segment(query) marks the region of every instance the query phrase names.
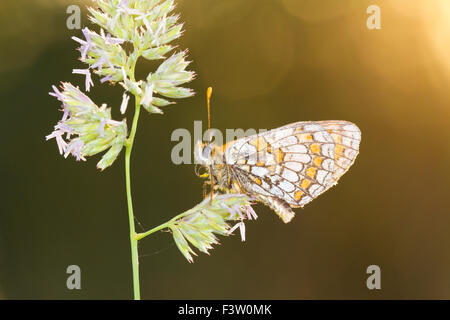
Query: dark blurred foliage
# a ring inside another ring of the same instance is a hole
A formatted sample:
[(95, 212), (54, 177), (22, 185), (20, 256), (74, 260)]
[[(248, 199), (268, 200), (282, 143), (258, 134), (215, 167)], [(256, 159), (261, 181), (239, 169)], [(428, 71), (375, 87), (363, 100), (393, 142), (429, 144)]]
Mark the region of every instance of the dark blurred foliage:
[[(202, 197), (202, 181), (195, 176), (193, 164), (177, 166), (171, 163), (171, 132), (178, 127), (193, 130), (193, 120), (206, 120), (205, 89), (213, 85), (212, 122), (216, 128), (273, 128), (299, 120), (345, 119), (356, 123), (363, 132), (361, 152), (355, 164), (338, 185), (304, 208), (296, 210), (298, 216), (287, 226), (270, 210), (260, 205), (255, 208), (261, 219), (247, 225), (247, 242), (241, 243), (238, 236), (226, 238), (208, 255), (201, 254), (191, 266), (178, 251), (169, 233), (159, 233), (140, 244), (140, 261), (142, 296), (147, 299), (191, 299), (202, 298), (245, 299), (450, 298), (449, 134), (450, 78), (450, 1), (280, 0), (180, 0), (177, 9), (185, 23), (185, 34), (179, 43), (180, 49), (189, 48), (192, 66), (199, 76), (191, 85), (198, 95), (166, 109), (165, 115), (141, 116), (132, 165), (134, 205), (137, 218), (146, 230), (199, 203)], [(83, 1), (6, 0), (0, 12), (0, 93), (2, 109), (0, 174), (2, 179), (0, 225), (0, 289), (2, 299), (128, 299), (132, 297), (130, 253), (124, 181), (123, 156), (111, 168), (100, 173), (95, 167), (98, 157), (82, 163), (59, 156), (55, 142), (44, 139), (61, 115), (57, 101), (48, 95), (52, 85), (62, 80), (83, 86), (83, 77), (70, 74), (72, 69), (83, 67), (71, 36), (80, 36), (80, 30), (67, 30), (65, 8), (71, 4), (86, 5)], [(95, 78), (96, 86), (89, 95), (99, 104), (106, 103), (114, 109), (113, 114), (118, 119), (122, 89), (103, 85)], [(366, 287), (366, 267), (372, 264), (380, 265), (382, 272), (382, 291), (369, 291)], [(82, 272), (82, 291), (66, 290), (66, 267), (71, 264), (80, 265)], [(381, 30), (368, 30), (366, 8), (375, 3), (381, 7)], [(141, 61), (138, 66), (139, 76), (144, 77), (154, 65)], [(82, 24), (92, 27), (84, 14)]]

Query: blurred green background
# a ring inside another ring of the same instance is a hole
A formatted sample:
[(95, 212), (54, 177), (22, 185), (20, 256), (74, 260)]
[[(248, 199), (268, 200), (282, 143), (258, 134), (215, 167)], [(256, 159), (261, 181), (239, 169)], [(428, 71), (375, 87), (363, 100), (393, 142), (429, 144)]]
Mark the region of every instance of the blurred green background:
[[(185, 36), (178, 42), (180, 49), (189, 48), (192, 66), (199, 76), (191, 85), (198, 95), (167, 109), (165, 115), (142, 116), (132, 157), (132, 182), (136, 217), (146, 230), (197, 204), (202, 199), (202, 181), (194, 175), (194, 165), (173, 165), (169, 154), (176, 143), (169, 140), (175, 128), (193, 129), (194, 120), (206, 120), (204, 94), (207, 86), (213, 86), (212, 121), (216, 128), (274, 128), (300, 120), (346, 119), (355, 123), (362, 129), (361, 152), (354, 165), (337, 186), (324, 194), (303, 209), (296, 209), (297, 217), (287, 226), (269, 209), (261, 205), (254, 206), (260, 219), (247, 224), (247, 241), (243, 244), (238, 236), (225, 238), (209, 255), (199, 254), (194, 264), (189, 264), (176, 248), (169, 233), (159, 233), (140, 243), (140, 263), (142, 296), (146, 299), (360, 299), (450, 298), (449, 134), (450, 96), (450, 2), (446, 0), (320, 0), (179, 0), (177, 10), (185, 23)], [(8, 299), (130, 299), (132, 293), (128, 222), (124, 184), (123, 154), (112, 168), (100, 173), (95, 167), (98, 156), (81, 163), (59, 156), (55, 141), (45, 142), (45, 137), (61, 117), (57, 101), (48, 95), (52, 85), (67, 80), (84, 88), (84, 78), (71, 74), (72, 68), (84, 68), (71, 36), (80, 36), (82, 31), (66, 29), (66, 6), (77, 4), (83, 7), (82, 25), (92, 27), (85, 15), (87, 1), (5, 0), (0, 11), (0, 85), (2, 154), (0, 158), (1, 194), (0, 229), (0, 298)], [(100, 85), (97, 77), (90, 97), (99, 104), (106, 103), (113, 108), (113, 116), (118, 117), (122, 88)], [(382, 290), (369, 291), (366, 286), (366, 268), (372, 264), (380, 265), (382, 273)], [(66, 289), (66, 267), (73, 263), (82, 269), (81, 291)], [(381, 30), (368, 30), (366, 7), (375, 3), (381, 7)], [(140, 60), (138, 76), (143, 77), (155, 66)]]

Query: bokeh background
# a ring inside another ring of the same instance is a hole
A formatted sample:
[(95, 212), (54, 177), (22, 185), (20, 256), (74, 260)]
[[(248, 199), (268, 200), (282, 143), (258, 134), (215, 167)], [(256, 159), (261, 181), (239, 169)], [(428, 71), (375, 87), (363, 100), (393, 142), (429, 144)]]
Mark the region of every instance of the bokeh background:
[[(206, 120), (205, 91), (207, 86), (214, 86), (212, 121), (215, 128), (274, 128), (300, 120), (344, 119), (356, 123), (363, 132), (361, 152), (354, 165), (337, 186), (324, 194), (303, 209), (296, 209), (297, 217), (287, 226), (266, 207), (257, 204), (258, 221), (247, 224), (247, 241), (243, 244), (238, 236), (225, 238), (209, 255), (199, 254), (194, 264), (188, 264), (175, 246), (169, 233), (159, 233), (140, 243), (140, 263), (142, 296), (146, 299), (363, 299), (450, 298), (450, 233), (449, 198), (450, 122), (450, 2), (446, 0), (320, 0), (179, 0), (177, 10), (185, 23), (185, 33), (178, 46), (190, 49), (191, 68), (199, 74), (191, 86), (198, 95), (166, 110), (165, 115), (141, 116), (132, 162), (132, 182), (136, 217), (145, 230), (154, 227), (198, 203), (202, 197), (202, 181), (194, 175), (194, 165), (174, 165), (169, 157), (175, 142), (170, 141), (171, 132), (178, 127), (193, 130), (193, 120)], [(124, 183), (123, 155), (110, 169), (100, 173), (95, 167), (98, 157), (82, 163), (59, 156), (55, 142), (44, 139), (61, 115), (57, 101), (48, 95), (52, 85), (65, 80), (84, 87), (84, 78), (71, 74), (71, 69), (83, 67), (71, 36), (80, 36), (81, 31), (66, 29), (66, 6), (77, 4), (83, 7), (82, 26), (91, 26), (85, 14), (87, 1), (5, 0), (0, 11), (0, 85), (2, 150), (0, 160), (1, 193), (0, 214), (0, 297), (6, 299), (130, 299), (132, 295), (128, 224)], [(98, 78), (94, 78), (96, 86), (89, 95), (99, 104), (104, 102), (113, 107), (113, 114), (118, 118), (122, 89), (99, 84)], [(80, 265), (82, 272), (82, 290), (69, 291), (66, 287), (66, 267), (72, 264)], [(366, 268), (372, 264), (380, 265), (382, 273), (382, 290), (369, 291), (366, 286)], [(366, 7), (376, 3), (381, 9), (381, 30), (368, 30)], [(155, 65), (140, 61), (138, 76), (143, 78)]]

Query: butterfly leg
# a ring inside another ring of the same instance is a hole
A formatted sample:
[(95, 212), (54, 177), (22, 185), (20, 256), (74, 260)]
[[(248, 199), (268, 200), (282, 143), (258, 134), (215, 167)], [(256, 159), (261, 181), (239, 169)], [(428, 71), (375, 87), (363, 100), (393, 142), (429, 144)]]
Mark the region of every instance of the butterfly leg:
[(214, 193), (214, 191), (220, 190), (219, 186), (214, 184), (212, 187), (210, 187), (210, 195), (207, 195), (208, 192), (207, 187), (208, 189), (208, 185), (211, 186), (211, 181), (207, 180), (209, 181), (204, 181), (203, 186), (203, 198), (204, 200), (207, 196), (211, 196), (211, 201)]
[(208, 181), (204, 181), (203, 186), (203, 198), (204, 200), (207, 196), (207, 189)]

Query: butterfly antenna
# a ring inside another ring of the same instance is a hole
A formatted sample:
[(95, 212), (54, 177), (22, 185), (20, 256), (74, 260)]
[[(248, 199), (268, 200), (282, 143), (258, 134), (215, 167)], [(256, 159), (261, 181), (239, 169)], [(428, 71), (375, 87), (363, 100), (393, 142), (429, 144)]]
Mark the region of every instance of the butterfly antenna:
[(210, 131), (211, 127), (210, 110), (210, 102), (212, 94), (212, 87), (208, 87), (207, 92), (207, 106), (208, 122), (208, 126), (209, 142), (211, 142), (211, 133)]
[[(207, 103), (208, 123), (208, 129), (209, 141), (210, 143), (212, 139), (211, 134), (211, 126), (210, 107), (210, 102), (212, 94), (212, 87), (208, 87), (206, 95), (207, 97)], [(214, 188), (214, 183), (212, 175), (212, 168), (210, 165), (209, 168), (210, 181), (211, 189), (211, 202), (212, 204)]]

